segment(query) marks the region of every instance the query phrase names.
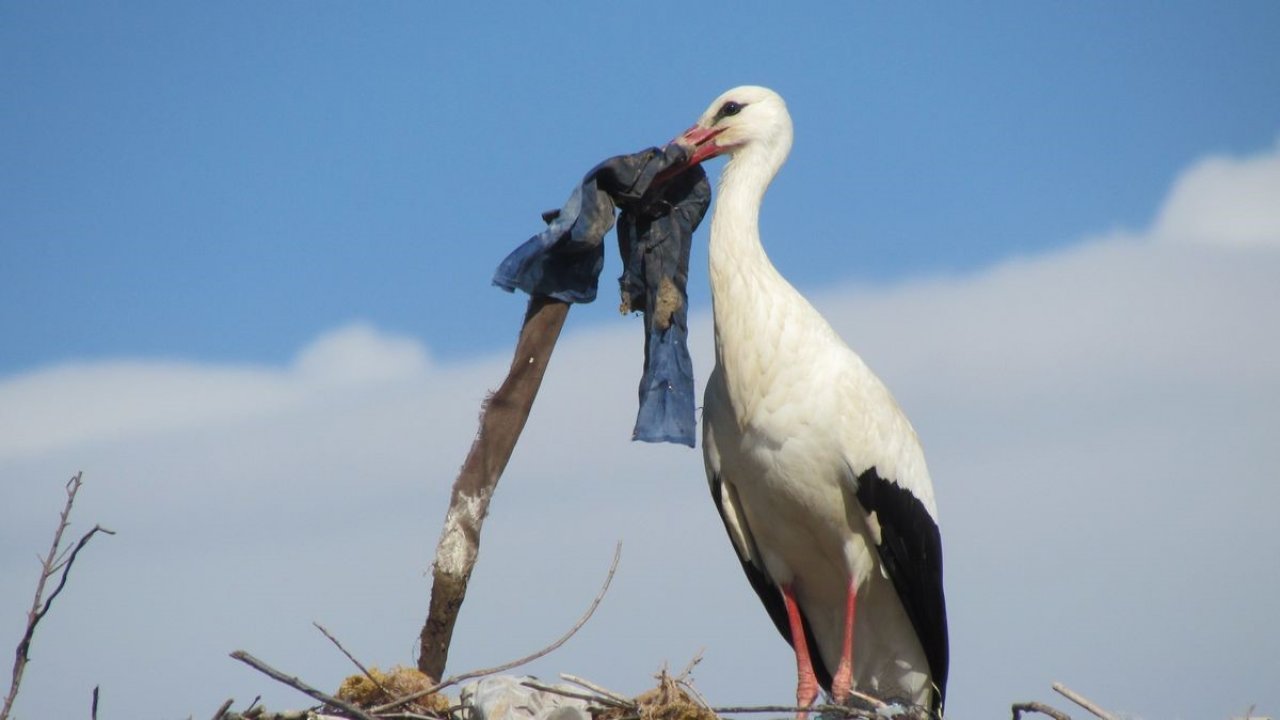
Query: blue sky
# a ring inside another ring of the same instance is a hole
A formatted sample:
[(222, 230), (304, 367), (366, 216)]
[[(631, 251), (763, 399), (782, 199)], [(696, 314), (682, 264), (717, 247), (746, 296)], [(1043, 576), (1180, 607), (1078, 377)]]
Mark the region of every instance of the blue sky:
[[(103, 718), (133, 714), (143, 697), (159, 718), (209, 715), (228, 695), (283, 710), (308, 701), (226, 658), (239, 647), (327, 689), (351, 670), (309, 624), (320, 620), (367, 663), (410, 663), (429, 588), (424, 571), (482, 399), (503, 377), (524, 301), (489, 286), (492, 270), (600, 159), (670, 140), (727, 87), (769, 84), (787, 98), (797, 132), (792, 156), (766, 198), (761, 231), (773, 260), (887, 382), (921, 434), (941, 508), (953, 657), (949, 717), (1002, 717), (1013, 700), (1053, 700), (1047, 687), (1058, 679), (1131, 718), (1224, 718), (1280, 711), (1276, 572), (1280, 390), (1280, 16), (1277, 3), (1124, 3), (840, 4), (796, 10), (774, 3), (460, 7), (423, 3), (0, 3), (0, 579), (0, 648), (12, 646), (66, 477), (85, 471), (77, 528), (99, 522), (120, 534), (95, 540), (41, 631), (18, 705), (19, 717), (83, 717), (92, 686), (104, 687)], [(677, 668), (705, 648), (697, 684), (714, 702), (776, 704), (794, 696), (794, 663), (745, 581), (705, 490), (700, 451), (630, 443), (642, 332), (609, 298), (620, 263), (609, 257), (599, 302), (573, 311), (527, 429), (499, 488), (451, 660), (451, 671), (493, 665), (541, 646), (574, 621), (596, 589), (617, 539), (626, 546), (614, 589), (588, 628), (531, 672), (570, 672), (637, 694), (664, 660)], [(703, 229), (692, 253), (690, 339), (699, 384), (713, 360)]]
[[(768, 3), (709, 5), (620, 3), (550, 9), (529, 5), (273, 3), (52, 3), (0, 5), (0, 63), (6, 101), (0, 108), (0, 235), (5, 261), (0, 268), (0, 372), (15, 372), (62, 360), (139, 355), (281, 363), (318, 330), (356, 318), (421, 337), (438, 357), (453, 358), (506, 345), (520, 302), (486, 288), (491, 270), (507, 249), (538, 230), (540, 210), (559, 206), (578, 177), (601, 158), (663, 142), (691, 123), (708, 99), (736, 83), (768, 84), (785, 94), (796, 118), (797, 140), (791, 163), (771, 195), (765, 219), (775, 261), (801, 286), (825, 286), (852, 277), (874, 282), (966, 270), (1068, 242), (1090, 229), (1146, 223), (1171, 174), (1204, 151), (1250, 153), (1273, 142), (1280, 110), (1280, 10), (1272, 3), (988, 3), (966, 6), (835, 3), (799, 12)], [(601, 303), (574, 322), (611, 323), (612, 302)], [(693, 282), (694, 304), (707, 303), (705, 283)]]

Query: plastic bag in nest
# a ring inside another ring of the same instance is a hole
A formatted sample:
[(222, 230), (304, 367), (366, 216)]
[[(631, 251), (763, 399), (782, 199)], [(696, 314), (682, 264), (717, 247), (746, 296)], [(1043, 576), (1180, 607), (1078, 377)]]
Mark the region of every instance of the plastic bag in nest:
[[(369, 667), (369, 674), (376, 682), (362, 674), (349, 676), (342, 683), (336, 695), (340, 699), (350, 702), (363, 708), (370, 708), (390, 702), (397, 698), (428, 689), (437, 683), (431, 677), (417, 670), (397, 665), (384, 673), (375, 666)], [(447, 698), (438, 692), (403, 704), (404, 709), (415, 713), (443, 715), (451, 704)]]

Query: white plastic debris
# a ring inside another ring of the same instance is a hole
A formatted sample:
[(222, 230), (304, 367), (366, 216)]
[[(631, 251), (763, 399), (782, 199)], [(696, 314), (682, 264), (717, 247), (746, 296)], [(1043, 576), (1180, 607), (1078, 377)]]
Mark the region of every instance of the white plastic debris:
[[(462, 687), (460, 693), (461, 703), (473, 710), (472, 720), (591, 720), (585, 701), (522, 685), (522, 681), (536, 679), (526, 676), (499, 675), (487, 677)], [(581, 690), (567, 686), (554, 685), (569, 691), (581, 692)]]

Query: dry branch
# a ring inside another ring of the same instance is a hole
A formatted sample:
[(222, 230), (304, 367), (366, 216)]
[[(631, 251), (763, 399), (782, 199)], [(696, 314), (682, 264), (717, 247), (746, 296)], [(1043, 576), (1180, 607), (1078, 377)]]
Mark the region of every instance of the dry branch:
[(1116, 720), (1115, 716), (1087, 698), (1072, 690), (1059, 682), (1052, 683), (1052, 688), (1057, 692), (1102, 720)]
[[(82, 473), (77, 473), (65, 485), (66, 499), (48, 554), (41, 560), (42, 568), (33, 599), (25, 631), (16, 648), (10, 688), (0, 712), (0, 720), (7, 720), (17, 696), (29, 657), (30, 648), (36, 627), (48, 612), (54, 600), (65, 587), (71, 568), (79, 553), (94, 535), (100, 532), (114, 536), (115, 532), (96, 525), (81, 537), (74, 547), (69, 549), (61, 547), (63, 536), (70, 523), (69, 518), (77, 494), (82, 484)], [(55, 588), (46, 598), (44, 594), (47, 583), (60, 570), (61, 574)], [(96, 716), (97, 691), (95, 687), (93, 709)]]
[(450, 677), (427, 689), (399, 698), (392, 702), (373, 708), (375, 714), (384, 712), (463, 681), (506, 671), (533, 661), (544, 656), (557, 649), (578, 632), (592, 616), (607, 592), (614, 576), (619, 562), (622, 544), (617, 542), (612, 562), (601, 588), (586, 611), (573, 626), (560, 637), (549, 645), (527, 656), (490, 668), (472, 671)]
[(357, 659), (324, 627), (317, 622), (313, 621), (313, 625), (343, 653), (361, 672), (371, 683), (389, 697), (393, 695), (383, 684), (378, 678), (371, 674), (367, 667)]
[(358, 707), (341, 699), (331, 696), (305, 683), (296, 677), (286, 675), (240, 649), (231, 653), (231, 657), (244, 663), (270, 677), (332, 707), (340, 708), (360, 720), (376, 720), (371, 716)]
[(1063, 712), (1043, 703), (1035, 702), (1021, 702), (1012, 705), (1012, 720), (1021, 720), (1022, 713), (1033, 712), (1043, 714), (1051, 717), (1057, 720), (1071, 720), (1070, 716)]
[(487, 399), (480, 420), (480, 428), (453, 486), (450, 504), (435, 557), (429, 614), (420, 634), (419, 670), (434, 678), (442, 677), (455, 624), (479, 550), (480, 533), (492, 495), (525, 424), (569, 309), (569, 303), (536, 295), (530, 299), (508, 376), (496, 392)]
[(616, 692), (572, 674), (562, 673), (559, 676), (566, 681), (578, 685), (614, 702), (623, 705), (634, 704), (630, 699)]
[(216, 711), (211, 720), (222, 720), (227, 713), (234, 702), (234, 698), (228, 698)]
[(638, 706), (632, 701), (619, 702), (610, 697), (598, 694), (593, 691), (589, 693), (576, 691), (543, 683), (536, 680), (526, 679), (519, 684), (527, 687), (561, 696), (628, 710), (636, 710)]

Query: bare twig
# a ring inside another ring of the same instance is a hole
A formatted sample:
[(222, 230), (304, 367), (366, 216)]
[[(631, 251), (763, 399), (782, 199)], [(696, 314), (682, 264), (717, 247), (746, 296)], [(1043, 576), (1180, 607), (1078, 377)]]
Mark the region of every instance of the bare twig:
[(630, 710), (637, 710), (636, 704), (631, 701), (620, 702), (608, 696), (579, 692), (546, 684), (532, 679), (522, 680), (521, 685), (570, 698), (578, 699), (603, 705)]
[(1065, 713), (1050, 706), (1039, 702), (1022, 702), (1012, 704), (1012, 720), (1021, 720), (1022, 713), (1033, 712), (1043, 714), (1051, 717), (1057, 720), (1071, 720), (1070, 716)]
[(1116, 716), (1105, 710), (1092, 701), (1067, 687), (1059, 682), (1054, 682), (1052, 688), (1057, 692), (1102, 720), (1117, 720)]
[(91, 720), (97, 720), (98, 716), (99, 696), (100, 686), (95, 685), (92, 692), (91, 713)]
[(685, 667), (674, 679), (678, 681), (687, 680), (696, 665), (701, 662), (705, 648), (700, 648), (690, 660)]
[(623, 705), (635, 705), (631, 699), (616, 692), (577, 676), (561, 672), (560, 677), (565, 680), (580, 686)]
[(547, 646), (527, 656), (490, 668), (472, 671), (453, 676), (441, 681), (434, 686), (399, 698), (393, 701), (373, 708), (375, 714), (384, 712), (456, 684), (463, 681), (498, 673), (515, 668), (547, 655), (560, 647), (582, 628), (594, 613), (607, 592), (619, 564), (622, 545), (620, 541), (616, 545), (612, 562), (601, 588), (585, 612), (574, 625), (559, 638)]
[(308, 685), (296, 677), (288, 676), (242, 650), (231, 652), (230, 656), (250, 666), (277, 681), (294, 688), (307, 695), (328, 705), (339, 708), (362, 720), (376, 720), (370, 715), (355, 705), (325, 693)]
[(363, 674), (367, 678), (382, 692), (389, 697), (393, 695), (364, 665), (349, 652), (346, 649), (329, 631), (317, 622), (313, 621), (313, 625), (343, 653)]
[(876, 709), (887, 707), (887, 703), (873, 696), (860, 692), (855, 689), (850, 689), (850, 696), (861, 700)]
[(216, 711), (211, 720), (222, 720), (234, 702), (234, 698), (228, 698)]
[[(17, 696), (29, 657), (30, 647), (36, 627), (50, 609), (53, 601), (65, 587), (72, 566), (78, 554), (94, 535), (100, 532), (115, 535), (112, 531), (97, 525), (80, 538), (77, 544), (70, 548), (62, 548), (63, 536), (70, 523), (69, 518), (77, 494), (82, 484), (82, 473), (76, 473), (65, 486), (66, 501), (59, 517), (59, 523), (47, 555), (41, 559), (42, 570), (28, 615), (28, 620), (24, 634), (16, 647), (11, 684), (3, 706), (0, 710), (0, 720), (7, 720)], [(46, 598), (44, 593), (48, 582), (60, 570), (61, 574), (55, 588)]]
[(450, 503), (435, 557), (429, 614), (420, 634), (419, 670), (434, 678), (443, 677), (453, 631), (478, 554), (481, 530), (492, 495), (526, 422), (569, 309), (569, 303), (542, 296), (535, 296), (530, 299), (509, 373), (500, 387), (486, 401), (480, 420), (480, 428), (453, 486)]

